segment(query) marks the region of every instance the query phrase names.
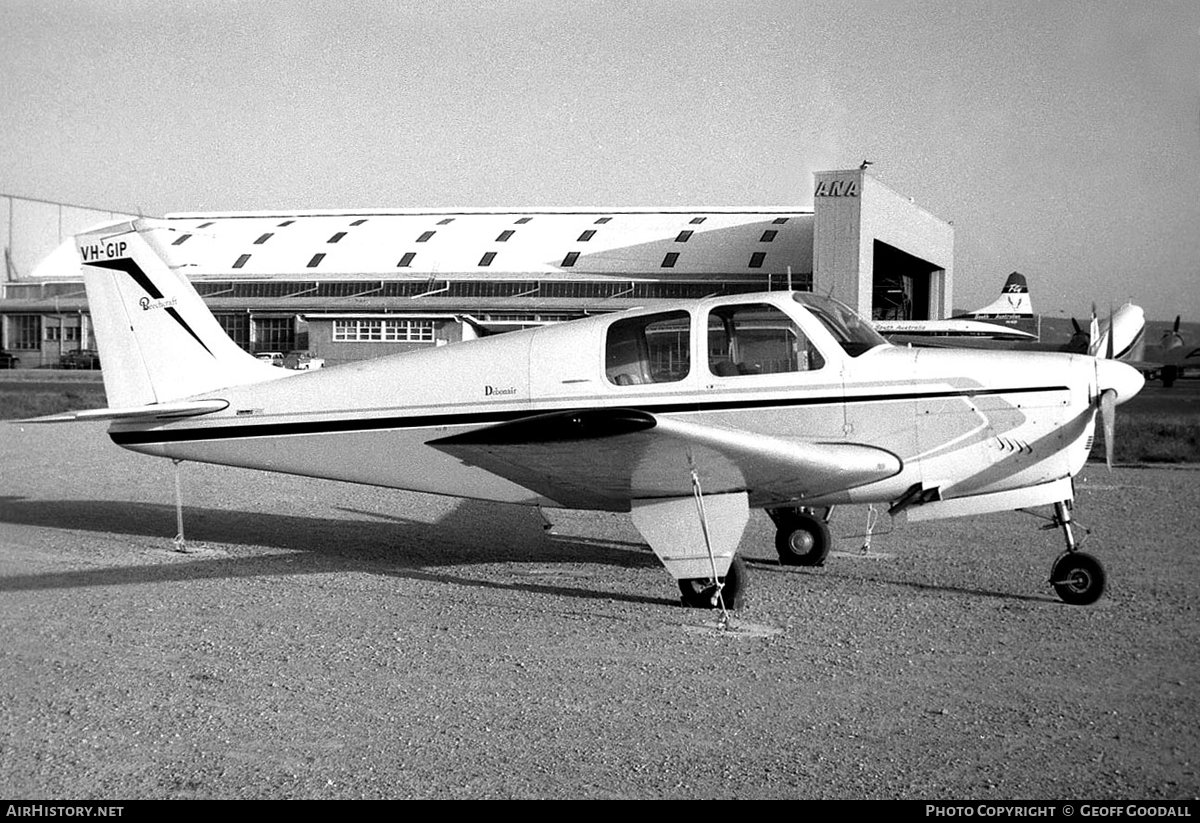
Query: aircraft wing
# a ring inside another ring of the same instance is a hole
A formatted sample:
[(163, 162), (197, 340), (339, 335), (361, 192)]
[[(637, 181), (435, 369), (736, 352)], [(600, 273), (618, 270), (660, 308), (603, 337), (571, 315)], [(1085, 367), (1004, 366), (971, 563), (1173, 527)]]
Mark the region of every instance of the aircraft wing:
[(901, 460), (889, 451), (857, 444), (797, 442), (744, 431), (697, 424), (636, 409), (615, 408), (554, 412), (432, 441), (428, 445), (468, 463), (510, 480), (566, 507), (626, 511), (631, 500), (688, 496), (693, 493), (692, 470), (696, 471), (703, 493), (714, 494), (748, 491), (752, 506), (793, 501), (854, 487), (892, 476), (901, 470)]
[(112, 409), (108, 408), (73, 411), (14, 421), (18, 423), (45, 423), (78, 422), (106, 420), (124, 420), (131, 421), (157, 419), (170, 419), (208, 414), (226, 409), (229, 404), (226, 400), (212, 399), (193, 401), (179, 401), (141, 406)]

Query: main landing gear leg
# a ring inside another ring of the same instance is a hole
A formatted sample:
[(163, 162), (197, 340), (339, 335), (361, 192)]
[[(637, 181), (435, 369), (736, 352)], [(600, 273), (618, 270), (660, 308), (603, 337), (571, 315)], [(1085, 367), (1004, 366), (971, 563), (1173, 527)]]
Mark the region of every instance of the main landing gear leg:
[(1054, 515), (1052, 526), (1062, 527), (1067, 550), (1056, 559), (1052, 568), (1050, 582), (1058, 595), (1064, 602), (1074, 605), (1089, 605), (1101, 598), (1106, 586), (1106, 576), (1102, 565), (1098, 559), (1091, 555), (1080, 551), (1074, 537), (1071, 524), (1071, 500), (1054, 503)]
[(833, 508), (826, 509), (823, 516), (816, 510), (805, 507), (789, 507), (791, 508), (769, 509), (768, 513), (777, 527), (775, 546), (782, 565), (807, 566), (820, 566), (824, 564), (832, 545), (832, 540), (828, 522)]

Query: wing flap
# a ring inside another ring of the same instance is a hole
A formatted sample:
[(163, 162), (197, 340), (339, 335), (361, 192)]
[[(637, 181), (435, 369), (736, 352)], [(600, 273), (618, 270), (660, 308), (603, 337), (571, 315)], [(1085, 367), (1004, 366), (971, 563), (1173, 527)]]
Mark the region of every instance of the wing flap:
[(888, 451), (858, 444), (802, 442), (664, 417), (633, 409), (592, 409), (539, 415), (433, 441), (429, 445), (459, 459), (517, 483), (565, 507), (629, 511), (631, 500), (687, 496), (692, 494), (692, 470), (696, 472), (705, 494), (748, 492), (753, 505), (810, 498), (890, 477), (901, 470), (901, 461)]

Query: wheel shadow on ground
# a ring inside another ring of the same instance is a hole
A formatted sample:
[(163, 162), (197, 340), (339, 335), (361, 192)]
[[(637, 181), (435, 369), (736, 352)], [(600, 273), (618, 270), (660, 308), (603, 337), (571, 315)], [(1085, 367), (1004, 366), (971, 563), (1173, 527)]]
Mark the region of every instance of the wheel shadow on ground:
[[(389, 514), (338, 509), (352, 515), (344, 518), (184, 507), (184, 528), (188, 545), (199, 550), (194, 553), (172, 552), (177, 513), (172, 505), (112, 500), (34, 500), (0, 496), (0, 523), (131, 540), (128, 551), (101, 568), (0, 577), (0, 592), (107, 585), (356, 571), (459, 585), (641, 603), (677, 603), (663, 598), (591, 590), (553, 583), (555, 566), (591, 564), (633, 569), (661, 567), (646, 545), (547, 532), (535, 510), (466, 499), (434, 522), (411, 520)], [(455, 567), (503, 563), (547, 565), (552, 573), (539, 575), (539, 582), (505, 582), (468, 577), (447, 571)], [(237, 556), (236, 546), (280, 551), (269, 555)], [(155, 553), (154, 562), (129, 565), (128, 558), (142, 559)], [(82, 553), (85, 562), (96, 562)]]

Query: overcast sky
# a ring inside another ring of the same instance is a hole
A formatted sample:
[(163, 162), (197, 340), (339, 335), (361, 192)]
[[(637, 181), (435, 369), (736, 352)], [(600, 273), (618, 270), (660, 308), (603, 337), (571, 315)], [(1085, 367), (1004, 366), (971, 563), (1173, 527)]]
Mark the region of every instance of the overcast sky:
[(222, 209), (462, 206), (811, 206), (813, 169), (851, 168), (870, 158), (876, 177), (956, 227), (955, 306), (971, 309), (991, 301), (1012, 269), (1030, 276), (1036, 311), (1080, 313), (1133, 299), (1153, 318), (1200, 319), (1200, 4), (1197, 0), (932, 2), (845, 0), (590, 2), (586, 0), (331, 2), (217, 2), (0, 0), (0, 192), (147, 214)]

